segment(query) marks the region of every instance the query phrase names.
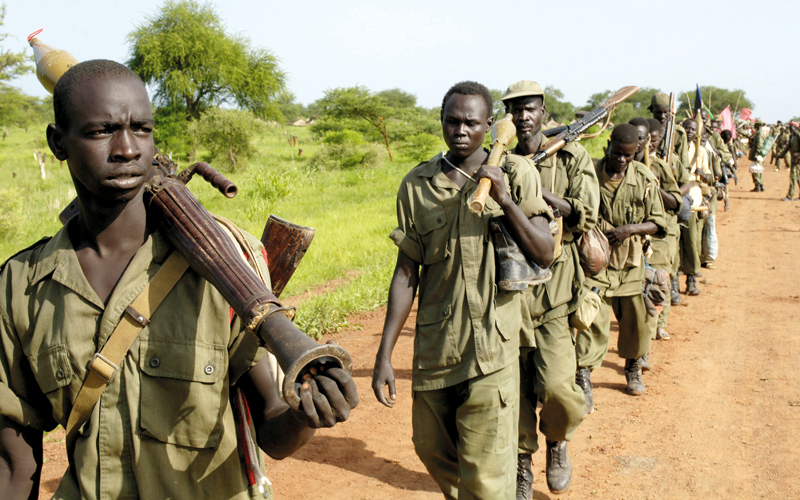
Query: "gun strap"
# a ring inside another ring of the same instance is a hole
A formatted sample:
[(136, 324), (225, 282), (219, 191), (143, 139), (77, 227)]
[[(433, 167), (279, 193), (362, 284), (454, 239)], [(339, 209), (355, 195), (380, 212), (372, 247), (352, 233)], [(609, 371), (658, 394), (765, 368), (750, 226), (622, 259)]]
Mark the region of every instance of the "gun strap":
[(83, 424), (88, 421), (94, 408), (105, 389), (117, 372), (121, 363), (141, 331), (148, 323), (153, 313), (188, 268), (188, 263), (178, 251), (173, 251), (151, 280), (126, 310), (125, 314), (100, 351), (94, 355), (88, 367), (87, 374), (71, 410), (66, 430), (66, 439), (68, 450), (73, 447), (78, 431)]

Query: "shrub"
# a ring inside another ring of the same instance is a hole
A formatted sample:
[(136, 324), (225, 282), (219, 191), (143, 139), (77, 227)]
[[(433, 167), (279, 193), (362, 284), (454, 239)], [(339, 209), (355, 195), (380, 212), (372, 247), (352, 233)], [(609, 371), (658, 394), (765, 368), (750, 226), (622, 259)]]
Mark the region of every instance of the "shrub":
[(345, 129), (340, 131), (330, 131), (325, 134), (322, 140), (323, 144), (328, 145), (341, 145), (345, 144), (352, 145), (359, 145), (364, 143), (363, 135), (359, 132), (354, 130)]
[(401, 153), (408, 158), (416, 162), (421, 162), (429, 160), (435, 153), (443, 149), (444, 145), (441, 138), (426, 133), (409, 136), (398, 148)]
[(257, 131), (263, 127), (263, 122), (256, 120), (252, 112), (237, 110), (211, 108), (203, 113), (198, 121), (192, 122), (189, 127), (190, 134), (201, 147), (208, 149), (217, 169), (234, 170), (246, 167), (248, 159), (254, 155), (255, 149), (253, 139)]
[(374, 168), (383, 165), (388, 156), (385, 148), (375, 143), (357, 144), (323, 144), (316, 156), (310, 161), (309, 166), (319, 171), (349, 169), (358, 167), (365, 168)]

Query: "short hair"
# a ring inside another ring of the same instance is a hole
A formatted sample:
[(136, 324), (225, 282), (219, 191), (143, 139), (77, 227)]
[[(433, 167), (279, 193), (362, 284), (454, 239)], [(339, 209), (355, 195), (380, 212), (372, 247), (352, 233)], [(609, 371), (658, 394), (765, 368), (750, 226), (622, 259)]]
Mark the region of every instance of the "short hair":
[(612, 131), (610, 139), (619, 144), (638, 144), (638, 132), (635, 126), (630, 124), (621, 124), (614, 127)]
[(682, 124), (685, 128), (686, 124), (690, 123), (690, 122), (695, 124), (696, 126), (697, 124), (697, 120), (693, 118), (686, 118), (682, 123)]
[(661, 129), (662, 124), (657, 119), (653, 118), (649, 118), (648, 120), (647, 118), (647, 124), (648, 122), (650, 132), (654, 132), (662, 130)]
[(481, 84), (473, 81), (463, 81), (454, 85), (448, 90), (443, 99), (440, 115), (440, 119), (443, 119), (444, 108), (450, 97), (451, 97), (455, 94), (466, 95), (478, 95), (482, 97), (486, 103), (488, 115), (491, 117), (493, 114), (494, 100), (488, 88)]
[(722, 138), (725, 143), (729, 142), (732, 138), (732, 132), (729, 130), (725, 129), (720, 132), (721, 139)]
[(53, 104), (55, 123), (59, 128), (67, 129), (69, 125), (70, 105), (74, 90), (84, 82), (107, 77), (134, 78), (144, 86), (144, 82), (128, 67), (114, 61), (101, 59), (82, 62), (70, 68), (60, 77), (55, 86), (53, 94)]
[(640, 117), (633, 117), (628, 123), (636, 127), (640, 126), (645, 127), (645, 129), (649, 130), (649, 125), (646, 118)]

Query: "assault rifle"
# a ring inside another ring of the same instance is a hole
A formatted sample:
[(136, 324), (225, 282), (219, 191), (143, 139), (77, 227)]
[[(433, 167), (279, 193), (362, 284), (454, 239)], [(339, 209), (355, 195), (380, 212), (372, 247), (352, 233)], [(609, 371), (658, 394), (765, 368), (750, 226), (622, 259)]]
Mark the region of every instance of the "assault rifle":
[(670, 93), (669, 111), (668, 113), (664, 136), (662, 143), (663, 147), (662, 158), (667, 164), (671, 166), (671, 160), (673, 151), (675, 116), (674, 100), (675, 98), (674, 93)]
[[(571, 124), (545, 131), (545, 136), (548, 137), (555, 135), (549, 142), (541, 147), (536, 153), (532, 155), (531, 160), (537, 163), (552, 155), (561, 149), (567, 144), (583, 137), (582, 134), (589, 128), (596, 123), (605, 118), (606, 120), (604, 127), (608, 124), (612, 111), (617, 105), (638, 92), (639, 88), (635, 86), (626, 86), (621, 89), (611, 96), (602, 104), (594, 110), (588, 113), (581, 119)], [(546, 134), (551, 131), (550, 135)]]

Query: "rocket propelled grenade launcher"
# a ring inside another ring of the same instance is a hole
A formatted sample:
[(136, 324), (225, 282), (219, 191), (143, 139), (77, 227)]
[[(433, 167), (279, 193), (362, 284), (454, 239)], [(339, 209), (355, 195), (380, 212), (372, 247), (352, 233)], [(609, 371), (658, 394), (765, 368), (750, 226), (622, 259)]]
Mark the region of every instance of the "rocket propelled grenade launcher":
[(636, 86), (625, 86), (607, 99), (605, 102), (576, 122), (561, 128), (561, 132), (546, 144), (530, 158), (537, 163), (557, 152), (570, 142), (580, 139), (585, 131), (596, 123), (605, 118), (606, 120), (604, 127), (608, 124), (612, 111), (617, 105), (638, 92), (640, 89)]
[(79, 63), (73, 55), (66, 51), (54, 48), (40, 41), (36, 36), (44, 30), (40, 29), (28, 36), (27, 40), (33, 49), (36, 63), (36, 71), (37, 77), (46, 90), (52, 94), (56, 83), (61, 76), (71, 67)]
[[(513, 123), (511, 114), (507, 114), (504, 118), (496, 122), (491, 129), (491, 135), (493, 140), (492, 147), (485, 165), (498, 167), (508, 144), (512, 141), (516, 134), (516, 129)], [(477, 189), (470, 204), (470, 210), (476, 214), (482, 213), (491, 187), (491, 181), (487, 178), (481, 178)]]

